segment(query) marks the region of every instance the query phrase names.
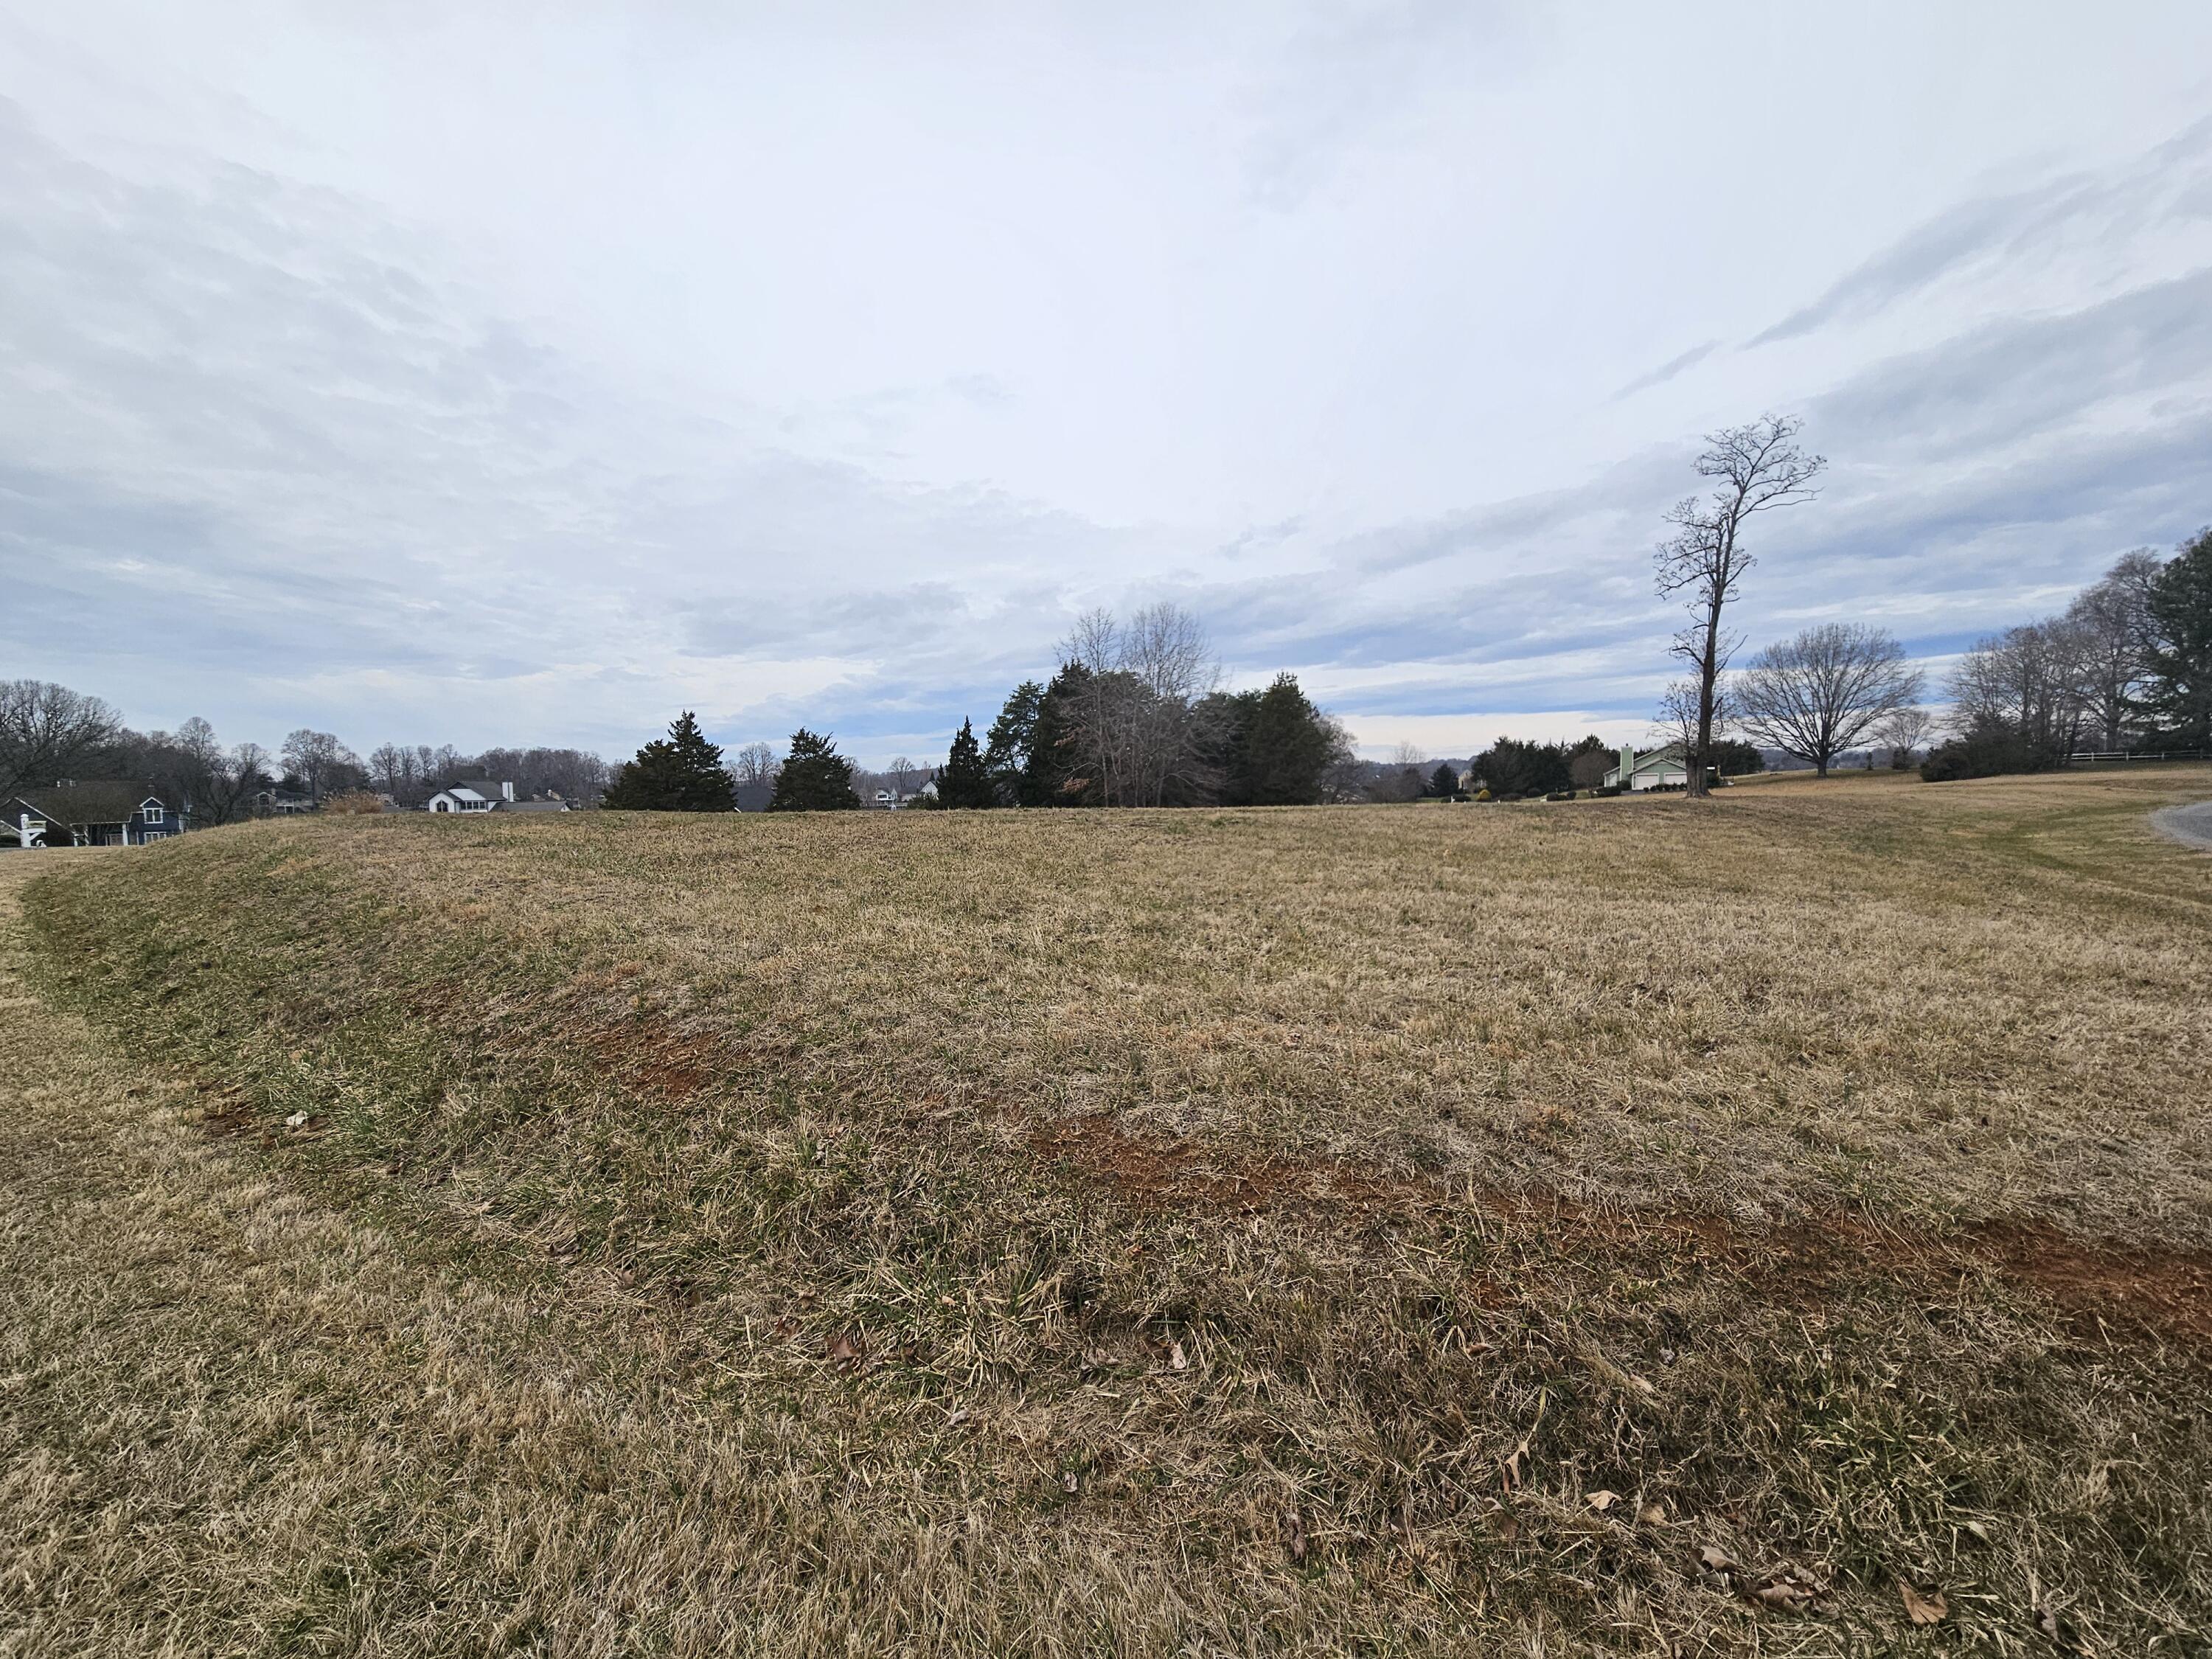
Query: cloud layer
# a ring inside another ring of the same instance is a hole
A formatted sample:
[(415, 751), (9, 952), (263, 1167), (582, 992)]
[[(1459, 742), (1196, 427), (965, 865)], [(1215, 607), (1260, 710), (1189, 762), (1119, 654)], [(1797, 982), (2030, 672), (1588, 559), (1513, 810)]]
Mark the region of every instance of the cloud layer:
[[(1030, 673), (1083, 606), (1176, 599), (1206, 620), (1233, 678), (1291, 668), (1368, 741), (1462, 752), (1504, 726), (1632, 735), (1647, 720), (1674, 619), (1650, 592), (1649, 550), (1705, 428), (1775, 407), (1798, 410), (1832, 465), (1820, 502), (1766, 524), (1741, 625), (1757, 640), (1831, 617), (1878, 621), (1930, 659), (2062, 597), (2127, 546), (2172, 542), (2212, 516), (2212, 129), (2146, 99), (2043, 155), (1945, 138), (1950, 190), (1913, 220), (1863, 180), (1855, 248), (1832, 211), (1802, 235), (1754, 212), (1741, 230), (1772, 269), (1706, 259), (1696, 224), (1653, 225), (1640, 272), (1569, 232), (1610, 189), (1623, 230), (1647, 210), (1569, 128), (1502, 162), (1496, 136), (1563, 85), (1620, 74), (1615, 46), (1455, 8), (1388, 7), (1211, 24), (1165, 71), (1151, 53), (1177, 26), (1137, 12), (1103, 33), (956, 31), (877, 60), (805, 29), (690, 37), (658, 12), (621, 13), (630, 58), (592, 54), (587, 28), (550, 33), (546, 62), (468, 112), (447, 60), (520, 26), (494, 9), (422, 34), (345, 35), (295, 14), (243, 56), (209, 30), (116, 54), (14, 24), (0, 88), (0, 672), (64, 678), (161, 726), (203, 712), (240, 738), (315, 723), (352, 740), (574, 741), (623, 751), (687, 705), (730, 742), (823, 725), (867, 758), (927, 750)], [(443, 169), (388, 118), (338, 96), (376, 88), (467, 138)], [(548, 110), (567, 100), (604, 135), (594, 151)], [(1812, 155), (1850, 153), (1850, 134), (1808, 134)]]

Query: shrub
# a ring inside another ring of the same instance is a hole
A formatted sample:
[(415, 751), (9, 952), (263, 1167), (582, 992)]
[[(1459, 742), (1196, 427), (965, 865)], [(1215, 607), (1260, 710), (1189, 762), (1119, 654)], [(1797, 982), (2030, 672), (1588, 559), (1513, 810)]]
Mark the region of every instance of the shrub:
[(2007, 731), (1985, 730), (1948, 741), (1933, 750), (1919, 767), (1923, 780), (1930, 782), (2002, 775), (2039, 772), (2053, 769), (2063, 762), (2061, 757)]

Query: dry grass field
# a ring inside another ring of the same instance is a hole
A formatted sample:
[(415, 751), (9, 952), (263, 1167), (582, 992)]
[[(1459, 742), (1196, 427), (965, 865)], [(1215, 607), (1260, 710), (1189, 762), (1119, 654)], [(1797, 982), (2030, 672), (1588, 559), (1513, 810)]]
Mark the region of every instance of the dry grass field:
[(0, 860), (0, 1654), (2212, 1654), (2212, 859), (2157, 837), (2148, 811), (2212, 792), (2205, 768), (1929, 786), (1893, 776), (1760, 781), (1713, 801), (1203, 812), (334, 821), (247, 825), (137, 852)]

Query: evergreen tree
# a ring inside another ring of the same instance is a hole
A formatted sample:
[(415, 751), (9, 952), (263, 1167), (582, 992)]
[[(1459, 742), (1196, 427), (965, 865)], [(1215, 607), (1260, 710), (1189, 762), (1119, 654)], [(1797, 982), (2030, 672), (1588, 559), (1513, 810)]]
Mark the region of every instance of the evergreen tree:
[(974, 809), (996, 806), (998, 799), (992, 779), (986, 768), (983, 753), (972, 731), (972, 722), (966, 719), (952, 742), (947, 762), (936, 781), (938, 805), (952, 809)]
[(1448, 799), (1459, 792), (1459, 775), (1449, 763), (1439, 763), (1427, 784), (1426, 793), (1433, 797)]
[(2190, 746), (2212, 746), (2212, 527), (2182, 544), (2152, 583), (2148, 606), (2155, 641), (2147, 653), (2150, 681), (2142, 702), (2166, 741)]
[(651, 741), (639, 750), (635, 759), (622, 767), (601, 799), (608, 809), (727, 812), (734, 810), (733, 787), (728, 774), (722, 769), (720, 747), (708, 742), (698, 728), (693, 713), (686, 710), (671, 725), (667, 738)]
[(1000, 805), (1033, 805), (1024, 798), (1024, 779), (1034, 744), (1035, 731), (1045, 688), (1034, 680), (1026, 680), (1013, 690), (988, 732), (982, 760)]
[(1255, 700), (1243, 741), (1247, 798), (1255, 805), (1300, 805), (1318, 802), (1322, 796), (1323, 775), (1333, 753), (1332, 734), (1319, 710), (1305, 697), (1294, 675), (1283, 672)]
[(861, 803), (852, 786), (853, 763), (836, 752), (831, 735), (816, 735), (802, 726), (792, 735), (790, 750), (776, 781), (774, 794), (767, 808), (769, 811), (857, 810)]
[(1091, 672), (1079, 662), (1065, 665), (1039, 699), (1030, 750), (1023, 769), (1019, 794), (1023, 805), (1079, 805), (1094, 804), (1098, 793), (1093, 781), (1079, 775), (1078, 743), (1080, 734), (1074, 713), (1090, 686)]
[(1234, 692), (1216, 690), (1201, 698), (1194, 709), (1201, 728), (1207, 735), (1206, 765), (1217, 781), (1216, 804), (1232, 806), (1255, 804), (1255, 782), (1250, 741), (1253, 726), (1263, 693), (1256, 689)]

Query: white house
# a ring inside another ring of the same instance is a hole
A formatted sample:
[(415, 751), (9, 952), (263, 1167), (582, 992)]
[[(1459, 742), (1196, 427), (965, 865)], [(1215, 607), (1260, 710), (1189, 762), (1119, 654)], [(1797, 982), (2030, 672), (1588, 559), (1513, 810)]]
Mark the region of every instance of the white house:
[(513, 804), (515, 799), (513, 782), (495, 783), (477, 779), (466, 783), (455, 783), (431, 796), (426, 805), (426, 810), (434, 813), (463, 813), (488, 811)]
[(1687, 776), (1683, 744), (1677, 741), (1640, 757), (1633, 747), (1624, 746), (1620, 752), (1619, 763), (1607, 773), (1603, 786), (1635, 793), (1661, 787), (1680, 788), (1686, 787)]

